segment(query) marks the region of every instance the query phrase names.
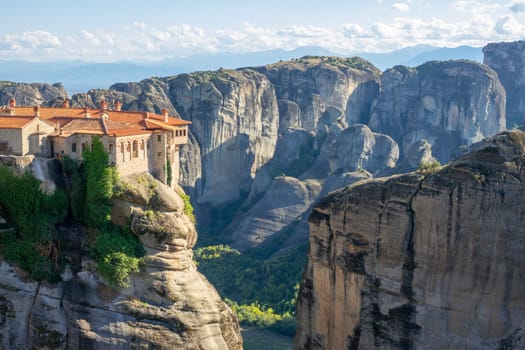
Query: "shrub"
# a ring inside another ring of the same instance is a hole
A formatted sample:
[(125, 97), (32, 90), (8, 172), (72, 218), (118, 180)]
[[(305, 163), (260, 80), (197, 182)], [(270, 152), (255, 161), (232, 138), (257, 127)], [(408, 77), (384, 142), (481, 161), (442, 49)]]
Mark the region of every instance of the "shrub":
[(193, 223), (196, 223), (196, 221), (193, 211), (194, 213), (194, 209), (193, 207), (190, 200), (190, 196), (182, 192), (183, 193), (179, 193), (179, 195), (182, 199), (184, 203), (184, 212), (190, 219)]
[(433, 161), (427, 162), (423, 162), (419, 164), (415, 172), (425, 175), (437, 172), (441, 167), (441, 165), (438, 161), (434, 160)]
[(109, 285), (115, 288), (122, 288), (127, 287), (129, 273), (138, 271), (139, 264), (144, 253), (144, 248), (138, 239), (129, 230), (128, 226), (121, 228), (108, 224), (97, 236), (92, 251), (92, 255), (97, 263), (97, 269), (101, 276), (105, 278)]
[(119, 288), (123, 288), (129, 286), (128, 277), (131, 272), (139, 272), (139, 259), (135, 257), (127, 255), (123, 252), (115, 251), (117, 252), (112, 252), (104, 256), (100, 262), (99, 260), (97, 267), (99, 272), (108, 282), (112, 287)]

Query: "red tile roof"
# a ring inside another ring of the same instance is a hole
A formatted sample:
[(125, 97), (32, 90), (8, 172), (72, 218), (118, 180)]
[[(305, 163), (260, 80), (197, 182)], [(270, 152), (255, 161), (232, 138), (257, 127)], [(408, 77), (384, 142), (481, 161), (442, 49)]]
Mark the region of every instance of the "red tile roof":
[(0, 117), (0, 128), (5, 129), (17, 129), (21, 128), (28, 123), (34, 119), (34, 117), (22, 117), (9, 116), (5, 117)]
[(147, 134), (159, 129), (172, 130), (178, 126), (185, 126), (192, 123), (178, 118), (169, 117), (165, 123), (165, 117), (154, 113), (143, 112), (118, 111), (84, 108), (52, 108), (40, 107), (37, 109), (34, 107), (15, 107), (10, 109), (15, 115), (0, 115), (0, 128), (20, 128), (33, 119), (38, 112), (39, 118), (55, 126), (60, 126), (63, 135), (65, 136), (77, 133), (94, 134), (105, 134), (117, 136), (125, 136), (139, 134)]

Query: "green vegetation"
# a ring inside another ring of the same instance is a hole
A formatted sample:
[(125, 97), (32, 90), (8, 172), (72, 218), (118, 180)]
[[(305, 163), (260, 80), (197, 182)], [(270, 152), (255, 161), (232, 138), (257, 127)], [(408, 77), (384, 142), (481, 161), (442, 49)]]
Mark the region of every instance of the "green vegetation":
[(67, 215), (67, 199), (63, 191), (57, 190), (53, 195), (47, 195), (40, 190), (40, 181), (28, 172), (20, 176), (13, 174), (8, 168), (0, 166), (0, 202), (7, 220), (14, 226), (13, 230), (4, 231), (0, 237), (0, 252), (7, 260), (16, 264), (29, 273), (35, 279), (39, 281), (46, 279), (53, 282), (59, 280), (60, 244), (54, 224), (63, 221)]
[(180, 196), (184, 203), (184, 208), (183, 210), (186, 215), (195, 225), (196, 221), (194, 214), (194, 209), (192, 205), (190, 200), (190, 196), (185, 193), (181, 191), (177, 191), (177, 194)]
[(425, 175), (431, 174), (436, 172), (440, 170), (441, 169), (441, 165), (438, 161), (434, 160), (433, 161), (427, 162), (423, 162), (419, 164), (416, 170), (417, 173)]
[(84, 162), (84, 173), (86, 188), (86, 192), (84, 208), (84, 223), (91, 227), (98, 228), (103, 227), (106, 222), (109, 221), (111, 209), (110, 200), (113, 194), (113, 189), (116, 176), (116, 170), (112, 167), (108, 165), (108, 155), (99, 139), (95, 137), (92, 142), (92, 149), (86, 148), (82, 155)]
[(110, 221), (110, 202), (116, 178), (116, 171), (108, 165), (108, 156), (101, 142), (95, 137), (91, 150), (83, 151), (84, 163), (79, 163), (65, 156), (62, 161), (62, 168), (66, 178), (66, 190), (60, 189), (49, 195), (40, 191), (40, 181), (28, 172), (18, 176), (5, 167), (0, 167), (0, 209), (8, 222), (0, 237), (0, 253), (9, 261), (31, 274), (34, 279), (55, 282), (60, 281), (61, 240), (54, 225), (64, 223), (69, 215), (74, 219), (87, 225), (87, 229), (93, 238), (88, 250), (97, 263), (98, 270), (111, 286), (118, 288), (126, 287), (129, 273), (138, 271), (141, 258), (144, 254), (144, 250), (139, 240), (133, 235), (128, 227), (120, 228), (113, 225)]
[(203, 273), (218, 290), (223, 297), (228, 299), (229, 304), (237, 314), (241, 323), (246, 326), (254, 326), (272, 329), (280, 333), (291, 336), (295, 331), (295, 304), (299, 283), (307, 258), (307, 244), (305, 243), (276, 256), (270, 256), (268, 247), (255, 248), (246, 252), (242, 253), (226, 245), (216, 245), (199, 248), (195, 250), (195, 259), (199, 266), (199, 271)]
[(145, 252), (143, 247), (139, 240), (132, 233), (128, 226), (121, 228), (109, 225), (98, 234), (91, 253), (97, 262), (97, 267), (98, 271), (113, 288), (123, 288), (128, 286), (128, 277), (131, 272), (138, 272), (141, 259)]

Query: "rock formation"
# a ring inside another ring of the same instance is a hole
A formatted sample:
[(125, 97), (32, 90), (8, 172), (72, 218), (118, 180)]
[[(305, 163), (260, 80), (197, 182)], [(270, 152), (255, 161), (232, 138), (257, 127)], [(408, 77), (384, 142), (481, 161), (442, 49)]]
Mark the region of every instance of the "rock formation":
[[(72, 254), (69, 258), (70, 263), (63, 275), (64, 283), (52, 284), (32, 282), (16, 268), (5, 262), (0, 262), (0, 348), (5, 349), (176, 349), (242, 349), (242, 342), (236, 317), (229, 307), (224, 304), (215, 290), (197, 270), (192, 260), (192, 248), (197, 238), (195, 226), (183, 212), (183, 200), (170, 189), (145, 173), (125, 178), (124, 192), (114, 202), (112, 219), (120, 224), (130, 218), (132, 231), (138, 236), (146, 249), (145, 267), (131, 277), (129, 287), (119, 291), (109, 288), (96, 271), (95, 263), (89, 257)], [(68, 245), (82, 245), (87, 237), (82, 230), (68, 227), (61, 231)]]
[(460, 147), (466, 146), (504, 130), (506, 125), (505, 116), (505, 92), (499, 81), (496, 73), (487, 66), (468, 61), (446, 61), (442, 62), (429, 62), (415, 68), (397, 66), (386, 71), (381, 78), (381, 93), (372, 107), (369, 127), (374, 131), (389, 135), (399, 144), (402, 160), (414, 143), (424, 139), (432, 145), (433, 154), (439, 162), (445, 163), (455, 158), (459, 153)]
[[(198, 145), (193, 148), (200, 150), (201, 164), (193, 163), (181, 163), (183, 181), (180, 185), (197, 188), (196, 182), (201, 181), (199, 192), (194, 192), (196, 201), (201, 204), (218, 205), (242, 199), (249, 191), (257, 170), (263, 166), (273, 155), (277, 141), (278, 123), (278, 108), (273, 87), (265, 76), (249, 69), (243, 70), (220, 70), (216, 72), (206, 72), (180, 75), (166, 80), (173, 105), (183, 118), (192, 121), (191, 130)], [(203, 178), (190, 178), (190, 174), (200, 174)], [(185, 168), (191, 172), (185, 174)], [(190, 167), (197, 166), (197, 170)]]
[(517, 41), (515, 42), (491, 43), (483, 48), (484, 59), (484, 63), (496, 71), (502, 84), (506, 91), (507, 99), (506, 107), (507, 127), (511, 128), (515, 126), (519, 126), (525, 124), (525, 100), (523, 96), (525, 92), (525, 41)]
[(366, 181), (333, 192), (315, 207), (310, 218), (310, 245), (309, 260), (300, 289), (297, 314), (298, 322), (295, 345), (299, 349), (450, 349), (454, 348), (497, 349), (521, 349), (525, 347), (525, 238), (523, 198), (525, 194), (525, 176), (522, 169), (525, 164), (525, 132), (510, 131), (496, 135), (475, 151), (467, 154), (437, 172), (425, 175), (413, 173)]
[(255, 68), (267, 76), (274, 86), (279, 103), (281, 130), (291, 127), (315, 131), (320, 117), (329, 107), (338, 109), (343, 115), (344, 121), (348, 124), (368, 122), (370, 106), (379, 91), (379, 81), (380, 71), (369, 62), (357, 57), (349, 58), (307, 56), (297, 59)]
[(9, 100), (14, 98), (19, 106), (26, 106), (45, 105), (56, 99), (62, 100), (66, 98), (67, 94), (64, 88), (61, 84), (55, 84), (51, 85), (49, 84), (33, 83), (29, 84), (25, 83), (19, 83), (3, 81), (4, 82), (0, 82), (0, 106), (7, 105), (9, 104)]
[[(242, 208), (242, 212), (233, 210), (230, 216), (239, 215), (234, 221), (245, 228), (254, 226), (240, 220), (252, 220), (255, 213), (263, 213), (258, 209), (245, 214), (263, 198), (277, 176), (293, 177), (301, 182), (313, 179), (322, 186), (321, 192), (326, 193), (337, 185), (359, 178), (348, 174), (362, 170), (376, 176), (394, 173), (396, 169), (413, 170), (420, 162), (435, 158), (444, 163), (461, 153), (462, 148), (504, 129), (504, 94), (494, 71), (483, 65), (464, 61), (432, 62), (416, 68), (396, 67), (383, 74), (366, 60), (355, 58), (305, 56), (301, 58), (258, 67), (186, 74), (162, 78), (151, 78), (138, 82), (114, 84), (109, 90), (92, 90), (71, 97), (71, 105), (96, 107), (103, 98), (111, 108), (115, 101), (123, 102), (123, 109), (135, 109), (159, 113), (164, 107), (173, 115), (192, 121), (189, 143), (180, 149), (180, 177), (178, 181), (191, 196), (201, 225), (215, 228), (214, 218), (226, 208)], [(291, 185), (283, 197), (297, 199), (296, 206), (308, 208)], [(232, 224), (222, 233), (223, 237), (242, 237)], [(255, 230), (247, 235), (267, 237), (267, 233)], [(274, 208), (266, 207), (270, 211), (279, 209), (279, 201), (273, 201)], [(285, 215), (289, 224), (293, 223), (292, 215)]]

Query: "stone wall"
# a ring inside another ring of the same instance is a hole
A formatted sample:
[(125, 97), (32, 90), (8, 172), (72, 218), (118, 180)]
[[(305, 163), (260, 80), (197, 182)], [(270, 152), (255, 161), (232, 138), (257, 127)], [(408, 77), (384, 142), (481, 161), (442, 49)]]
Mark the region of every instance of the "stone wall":
[[(2, 144), (1, 151), (0, 149), (0, 154), (9, 155), (7, 154), (18, 155), (23, 155), (22, 136), (22, 129), (0, 129), (0, 144)], [(7, 145), (4, 144), (7, 143)]]

